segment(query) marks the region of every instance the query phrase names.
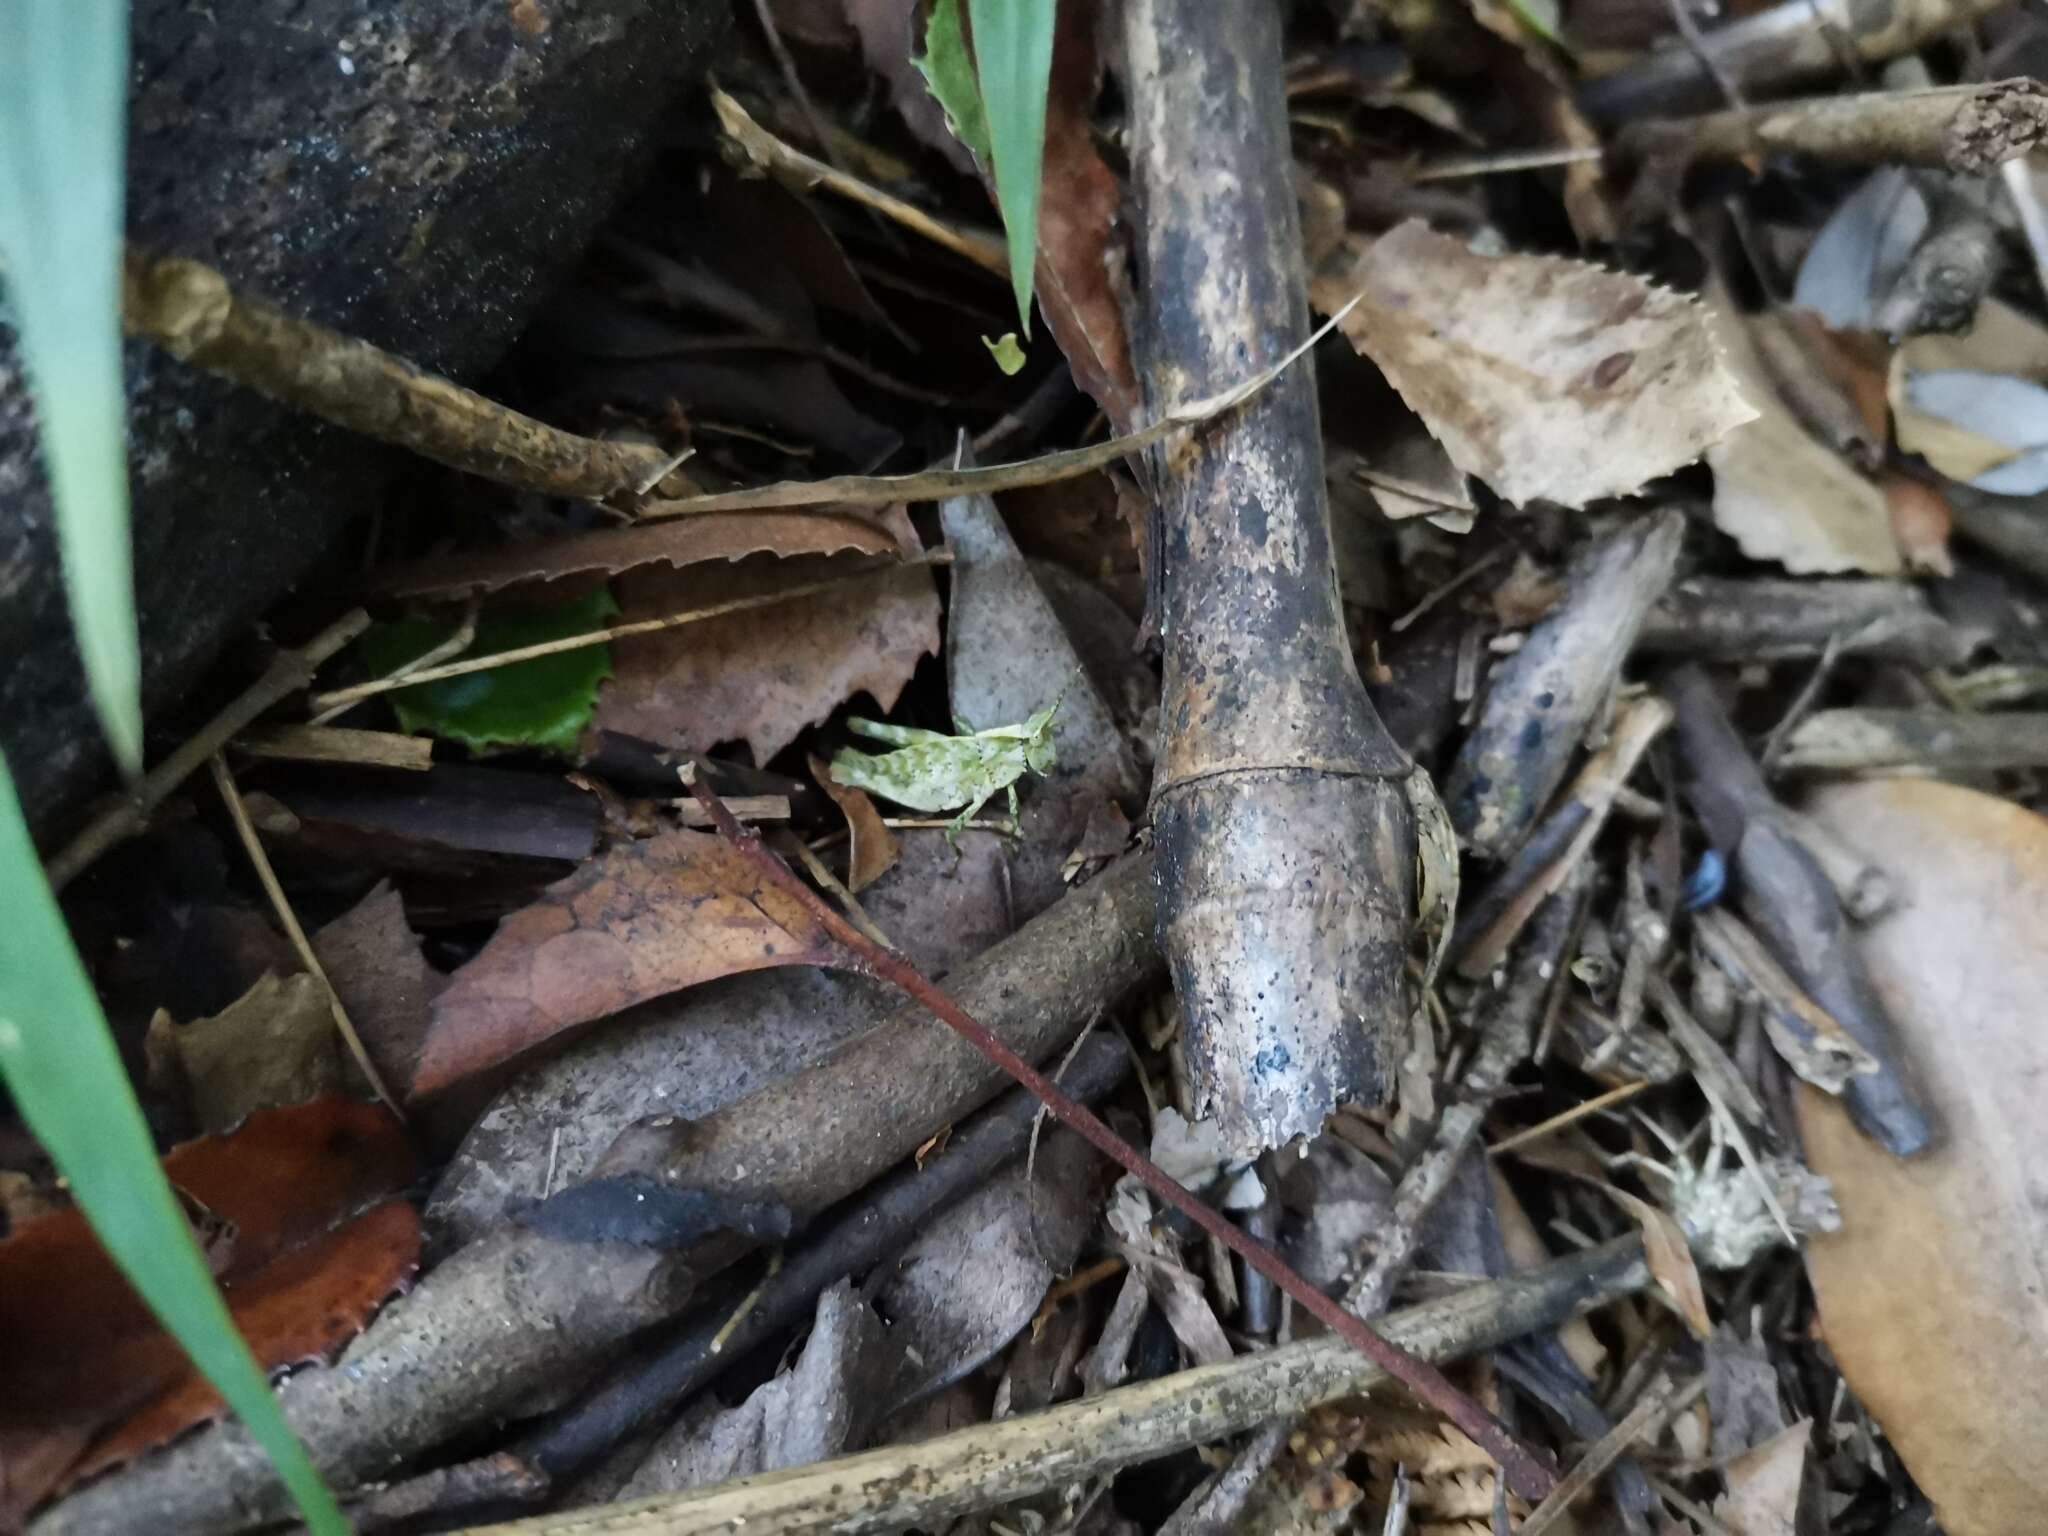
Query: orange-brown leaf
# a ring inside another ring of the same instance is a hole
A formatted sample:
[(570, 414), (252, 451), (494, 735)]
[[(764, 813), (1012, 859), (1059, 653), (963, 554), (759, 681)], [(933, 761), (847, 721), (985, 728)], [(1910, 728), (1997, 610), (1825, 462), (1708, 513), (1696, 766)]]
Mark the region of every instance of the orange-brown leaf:
[(809, 767), (815, 781), (840, 808), (848, 824), (850, 840), (847, 885), (850, 892), (859, 893), (891, 868), (900, 857), (900, 846), (865, 791), (837, 783), (825, 762), (814, 754), (809, 757)]
[[(271, 1370), (325, 1358), (362, 1328), (382, 1301), (407, 1282), (419, 1263), (417, 1213), (396, 1196), (416, 1175), (415, 1159), (402, 1127), (378, 1105), (337, 1098), (257, 1113), (237, 1132), (187, 1143), (165, 1156), (164, 1173), (215, 1234), (208, 1249), (234, 1318), (260, 1364)], [(66, 1483), (124, 1460), (220, 1413), (219, 1400), (119, 1274), (79, 1213), (70, 1209), (31, 1222), (0, 1244), (0, 1349), (9, 1388), (0, 1395), (0, 1528)]]
[(740, 850), (715, 834), (676, 831), (610, 850), (549, 888), (540, 901), (507, 917), (481, 952), (457, 972), (437, 1001), (412, 1092), (428, 1095), (528, 1050), (567, 1029), (704, 981), (771, 966), (837, 964), (847, 958), (807, 910), (786, 893), (768, 884)]
[(1712, 1334), (1713, 1325), (1707, 1311), (1702, 1285), (1687, 1239), (1677, 1220), (1662, 1208), (1611, 1186), (1603, 1186), (1607, 1194), (1625, 1207), (1638, 1221), (1642, 1229), (1646, 1262), (1657, 1285), (1675, 1305), (1682, 1319), (1697, 1338), (1704, 1340)]

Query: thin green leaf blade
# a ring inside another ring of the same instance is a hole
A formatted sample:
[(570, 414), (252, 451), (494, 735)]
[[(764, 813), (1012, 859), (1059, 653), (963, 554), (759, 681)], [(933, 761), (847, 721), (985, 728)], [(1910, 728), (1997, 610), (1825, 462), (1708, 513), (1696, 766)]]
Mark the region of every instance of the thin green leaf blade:
[(959, 0), (938, 0), (928, 20), (925, 37), (926, 54), (912, 61), (926, 80), (929, 89), (946, 114), (949, 128), (960, 141), (985, 164), (991, 160), (988, 120), (959, 12)]
[[(599, 688), (612, 674), (609, 644), (594, 644), (500, 667), (397, 690), (388, 696), (402, 728), (410, 732), (426, 731), (481, 752), (500, 747), (531, 746), (572, 755), (592, 717)], [(484, 617), (464, 660), (593, 632), (618, 613), (617, 604), (602, 586), (585, 597), (541, 609)], [(357, 645), (372, 673), (383, 676), (441, 644), (454, 632), (451, 625), (408, 619), (372, 627)]]
[(6, 921), (0, 923), (0, 1071), (27, 1124), (64, 1174), (83, 1212), (114, 1261), (269, 1456), (317, 1536), (345, 1536), (350, 1528), (282, 1415), (276, 1399), (236, 1329), (166, 1180), (96, 997), (41, 868), (5, 761), (0, 759), (0, 887), (8, 892)]
[(1048, 88), (1055, 30), (1056, 0), (969, 0), (975, 56), (989, 131), (992, 168), (1005, 227), (1014, 289), (1024, 336), (1029, 337)]
[(126, 0), (8, 0), (0, 6), (0, 267), (4, 267), (26, 373), (34, 389), (66, 587), (91, 694), (116, 761), (130, 776), (141, 771), (142, 730), (125, 455), (120, 309), (127, 31)]

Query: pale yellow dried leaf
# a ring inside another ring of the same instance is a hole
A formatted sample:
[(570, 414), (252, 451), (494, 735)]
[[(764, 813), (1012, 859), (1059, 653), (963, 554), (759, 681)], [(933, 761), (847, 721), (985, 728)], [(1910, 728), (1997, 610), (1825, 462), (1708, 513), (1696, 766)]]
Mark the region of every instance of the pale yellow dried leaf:
[(1834, 451), (1812, 437), (1776, 393), (1744, 327), (1728, 315), (1715, 328), (1724, 340), (1727, 365), (1755, 410), (1755, 418), (1706, 450), (1714, 476), (1713, 520), (1753, 559), (1777, 562), (1795, 574), (1858, 572), (1874, 575), (1899, 574), (1903, 564), (1893, 538), (1889, 511), (1883, 492)]
[(1365, 298), (1340, 324), (1355, 346), (1373, 360), (1462, 471), (1478, 476), (1511, 503), (1547, 500), (1570, 506), (1635, 492), (1646, 482), (1695, 461), (1707, 447), (1754, 415), (1723, 363), (1705, 312), (1692, 300), (1631, 276), (1579, 261), (1536, 255), (1479, 256), (1461, 242), (1411, 220), (1369, 245), (1352, 240), (1318, 272), (1311, 291), (1316, 307), (1331, 313), (1362, 289)]
[(1936, 782), (1900, 779), (1828, 789), (1810, 807), (1821, 821), (1887, 873), (1902, 898), (1892, 911), (1858, 932), (1859, 946), (1939, 1131), (1933, 1149), (1908, 1163), (1892, 1158), (1855, 1131), (1836, 1100), (1802, 1089), (1800, 1121), (1812, 1167), (1832, 1180), (1843, 1220), (1840, 1232), (1811, 1239), (1806, 1256), (1827, 1341), (1855, 1393), (1878, 1420), (1951, 1536), (1993, 1536), (2040, 1529), (2043, 1475), (2048, 1469), (2048, 1211), (2048, 1018), (2041, 1005), (2048, 986), (2048, 820), (2001, 799)]
[(1746, 1536), (1797, 1536), (1798, 1506), (1812, 1426), (1812, 1419), (1802, 1419), (1762, 1444), (1742, 1454), (1724, 1468), (1730, 1490), (1717, 1501), (1714, 1514)]

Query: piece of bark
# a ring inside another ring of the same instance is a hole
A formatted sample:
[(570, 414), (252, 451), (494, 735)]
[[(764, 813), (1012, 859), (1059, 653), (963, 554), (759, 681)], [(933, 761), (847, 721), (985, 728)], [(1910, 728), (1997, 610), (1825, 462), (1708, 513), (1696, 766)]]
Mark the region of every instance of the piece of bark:
[(1650, 654), (1681, 656), (1698, 661), (1763, 661), (1820, 657), (1833, 642), (1838, 656), (1863, 655), (1936, 667), (1959, 666), (1980, 646), (1983, 636), (1941, 617), (1918, 587), (1904, 581), (1846, 578), (1807, 580), (1701, 577), (1691, 577), (1674, 584), (1647, 614), (1636, 641), (1637, 649)]
[(1889, 1024), (1854, 946), (1833, 887), (1811, 854), (1785, 825), (1757, 766), (1724, 713), (1709, 677), (1696, 666), (1683, 666), (1666, 675), (1660, 687), (1676, 708), (1684, 790), (1710, 840), (1725, 860), (1740, 907), (1772, 955), (1804, 989), (1878, 1064), (1878, 1071), (1852, 1075), (1842, 1094), (1858, 1127), (1900, 1157), (1925, 1149), (1935, 1134), (1915, 1088), (1903, 1077)]
[[(514, 1413), (634, 1332), (679, 1313), (697, 1283), (740, 1251), (725, 1237), (685, 1253), (561, 1242), (520, 1226), (498, 1229), (457, 1252), (378, 1319), (333, 1369), (296, 1375), (281, 1392), (281, 1407), (325, 1474), (344, 1489), (380, 1477), (467, 1428)], [(852, 1193), (988, 1098), (1007, 1079), (918, 1007), (908, 1007), (815, 1067), (683, 1130), (682, 1183), (741, 1200), (765, 1198), (807, 1217)], [(1160, 973), (1152, 941), (1152, 859), (1133, 855), (955, 974), (949, 993), (1020, 1054), (1042, 1060), (1114, 999)], [(228, 1532), (286, 1517), (290, 1503), (261, 1450), (237, 1423), (223, 1427), (65, 1500), (38, 1519), (34, 1536), (78, 1536), (143, 1524), (193, 1533)], [(627, 1139), (626, 1150), (658, 1151), (675, 1136), (673, 1126)]]
[[(292, 312), (399, 352), (452, 379), (474, 381), (493, 367), (650, 155), (648, 140), (731, 23), (724, 0), (596, 0), (573, 11), (449, 0), (307, 0), (290, 8), (231, 13), (170, 0), (133, 5), (126, 97), (127, 235), (149, 248), (208, 261), (236, 285)], [(302, 578), (408, 462), (403, 454), (371, 446), (140, 345), (127, 349), (128, 436), (145, 704), (153, 713), (174, 702), (221, 646)], [(41, 823), (86, 792), (107, 761), (75, 655), (26, 385), (11, 347), (0, 354), (0, 569), (9, 572), (9, 600), (0, 610), (0, 733), (31, 821)], [(544, 35), (519, 26), (520, 14), (554, 15)]]
[(1798, 723), (1784, 743), (1773, 767), (1782, 772), (1847, 773), (1918, 769), (1940, 774), (1965, 774), (2048, 765), (2048, 712), (1977, 712), (1900, 708), (1846, 708), (1814, 712)]
[[(621, 1536), (687, 1536), (739, 1530), (771, 1533), (823, 1529), (849, 1533), (946, 1526), (949, 1517), (996, 1505), (1241, 1432), (1269, 1418), (1367, 1391), (1387, 1378), (1341, 1340), (1323, 1337), (1093, 1396), (1035, 1414), (974, 1427), (905, 1447), (894, 1447), (621, 1509), (539, 1517), (484, 1529), (502, 1536), (581, 1536), (601, 1530)], [(1629, 1238), (1406, 1310), (1387, 1321), (1388, 1336), (1428, 1359), (1451, 1359), (1545, 1328), (1649, 1283), (1639, 1238)]]
[(1530, 632), (1518, 652), (1494, 668), (1478, 722), (1468, 736), (1446, 783), (1445, 801), (1451, 822), (1473, 852), (1489, 858), (1506, 858), (1520, 845), (1546, 807), (1611, 694), (1645, 617), (1670, 584), (1684, 533), (1684, 520), (1675, 512), (1661, 512), (1623, 526), (1584, 552), (1569, 569), (1566, 600)]
[[(1416, 835), (1402, 780), (1409, 767), (1371, 710), (1352, 660), (1338, 599), (1313, 380), (1297, 366), (1228, 418), (1157, 455), (1155, 537), (1164, 596), (1164, 742), (1153, 806), (1160, 864), (1160, 927), (1185, 1015), (1198, 1110), (1220, 1119), (1228, 1142), (1247, 1151), (1313, 1132), (1343, 1099), (1384, 1100), (1409, 1026), (1404, 956), (1415, 903)], [(1309, 330), (1284, 98), (1278, 14), (1271, 6), (1221, 7), (1208, 0), (1135, 0), (1124, 10), (1132, 159), (1141, 249), (1136, 349), (1155, 418), (1282, 358)]]
[(1656, 112), (1690, 111), (1715, 100), (1720, 76), (1753, 96), (1797, 82), (1835, 75), (1857, 58), (1871, 64), (1915, 51), (1945, 33), (1963, 29), (2004, 5), (2007, 0), (1903, 0), (1893, 5), (1860, 7), (1839, 0), (1817, 7), (1808, 0), (1791, 0), (1700, 35), (1697, 41), (1672, 39), (1626, 68), (1587, 85), (1580, 92), (1580, 105), (1597, 120), (1612, 122)]

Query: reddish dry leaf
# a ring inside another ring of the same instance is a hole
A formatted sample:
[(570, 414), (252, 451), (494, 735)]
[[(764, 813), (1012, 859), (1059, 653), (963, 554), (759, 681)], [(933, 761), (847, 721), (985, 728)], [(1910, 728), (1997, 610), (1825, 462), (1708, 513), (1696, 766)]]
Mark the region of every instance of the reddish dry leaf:
[(1883, 489), (1889, 512), (1893, 538), (1910, 572), (1948, 576), (1955, 572), (1947, 545), (1953, 524), (1953, 512), (1941, 489), (1903, 473), (1891, 472), (1884, 477)]
[(506, 918), (485, 948), (456, 974), (438, 998), (411, 1093), (429, 1095), (505, 1061), (576, 1025), (717, 977), (774, 966), (839, 964), (847, 958), (802, 905), (765, 881), (741, 851), (715, 834), (676, 831), (603, 853), (548, 889), (542, 900)]
[[(381, 1302), (404, 1285), (418, 1266), (418, 1215), (394, 1196), (414, 1179), (416, 1162), (401, 1126), (380, 1106), (340, 1098), (254, 1114), (238, 1133), (186, 1143), (166, 1156), (163, 1171), (215, 1234), (207, 1249), (238, 1326), (260, 1363), (272, 1370), (326, 1357), (360, 1330)], [(8, 1390), (0, 1396), (0, 1528), (67, 1482), (117, 1463), (218, 1415), (222, 1405), (110, 1262), (78, 1211), (68, 1210), (29, 1223), (0, 1245), (0, 1359), (6, 1362)]]
[[(914, 566), (860, 574), (810, 595), (615, 643), (613, 679), (601, 695), (596, 718), (599, 727), (691, 752), (708, 752), (723, 742), (746, 741), (756, 764), (765, 764), (800, 734), (858, 691), (872, 694), (883, 712), (891, 707), (922, 656), (939, 648), (939, 602), (929, 568)], [(840, 569), (832, 561), (812, 557), (792, 560), (753, 559), (736, 565), (675, 571), (644, 569), (621, 579), (617, 587), (624, 621), (629, 622), (817, 582)], [(891, 514), (911, 536), (903, 512), (896, 507)]]
[(1138, 427), (1140, 401), (1125, 324), (1120, 280), (1124, 270), (1116, 229), (1123, 200), (1122, 185), (1095, 148), (1092, 115), (1098, 87), (1094, 0), (1061, 0), (1048, 91), (1036, 265), (1037, 296), (1042, 313), (1066, 357), (1076, 382), (1105, 410), (1118, 434)]
[(382, 579), (378, 590), (391, 597), (455, 596), (494, 591), (519, 583), (547, 581), (594, 572), (613, 575), (657, 562), (677, 569), (709, 561), (735, 562), (749, 555), (887, 554), (900, 548), (896, 534), (873, 519), (849, 513), (814, 514), (762, 510), (733, 513), (710, 513), (442, 557), (401, 568)]
[(850, 842), (847, 887), (856, 895), (893, 867), (900, 856), (900, 845), (864, 790), (842, 785), (832, 778), (827, 764), (814, 754), (807, 759), (813, 778), (842, 811), (848, 823)]

